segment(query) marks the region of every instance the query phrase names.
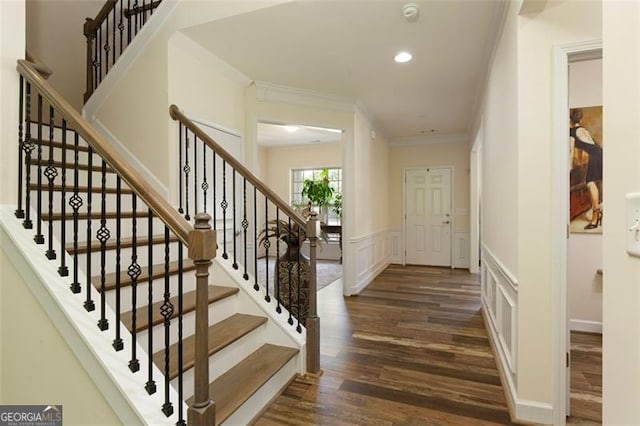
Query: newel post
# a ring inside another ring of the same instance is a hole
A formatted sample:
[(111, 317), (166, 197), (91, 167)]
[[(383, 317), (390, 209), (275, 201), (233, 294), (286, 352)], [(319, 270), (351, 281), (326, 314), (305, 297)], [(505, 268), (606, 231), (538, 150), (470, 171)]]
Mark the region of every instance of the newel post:
[(195, 217), (195, 225), (188, 237), (188, 256), (194, 262), (196, 269), (196, 309), (195, 342), (194, 389), (193, 403), (189, 406), (187, 416), (189, 425), (215, 425), (215, 403), (210, 399), (209, 392), (208, 319), (208, 290), (209, 268), (216, 253), (216, 232), (211, 229), (210, 216), (204, 213), (198, 213)]
[(94, 70), (92, 58), (93, 58), (93, 41), (95, 37), (94, 30), (95, 21), (90, 18), (86, 18), (83, 29), (84, 36), (85, 36), (87, 45), (86, 62), (86, 90), (84, 96), (85, 103), (89, 98), (93, 92), (94, 84), (93, 78)]
[(309, 312), (306, 321), (306, 356), (307, 372), (316, 375), (320, 373), (320, 320), (317, 314), (317, 276), (316, 272), (317, 260), (316, 252), (318, 236), (321, 235), (320, 224), (318, 220), (316, 212), (312, 212), (308, 222), (306, 231), (310, 244), (310, 266), (309, 289)]

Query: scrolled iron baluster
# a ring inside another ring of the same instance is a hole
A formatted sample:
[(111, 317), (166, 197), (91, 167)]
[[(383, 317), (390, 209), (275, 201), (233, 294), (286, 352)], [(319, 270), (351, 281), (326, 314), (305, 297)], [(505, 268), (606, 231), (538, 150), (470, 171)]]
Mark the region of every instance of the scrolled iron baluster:
[(120, 3), (120, 15), (119, 19), (118, 28), (120, 35), (120, 54), (121, 56), (124, 49), (124, 41), (123, 43), (125, 25), (124, 24), (123, 19), (124, 15), (123, 11), (124, 7), (124, 1), (122, 0), (118, 3)]
[[(289, 316), (287, 322), (292, 326), (294, 322), (292, 316), (292, 274), (293, 264), (291, 261), (290, 250), (288, 250), (286, 254), (287, 261), (288, 277), (287, 287), (288, 295), (287, 308), (289, 312)], [(288, 221), (288, 244), (291, 244), (293, 239), (292, 236), (293, 229), (292, 226), (291, 219), (289, 216)]]
[(131, 332), (132, 336), (131, 353), (131, 359), (129, 362), (129, 369), (133, 372), (139, 371), (140, 367), (139, 361), (137, 358), (137, 346), (136, 342), (137, 338), (137, 281), (142, 272), (142, 267), (138, 264), (137, 247), (137, 198), (135, 192), (132, 195), (132, 250), (131, 263), (128, 268), (127, 273), (131, 281), (132, 306), (131, 317)]
[(213, 217), (213, 229), (217, 231), (217, 212), (216, 199), (217, 201), (216, 194), (217, 183), (216, 170), (216, 152), (212, 151), (213, 156), (212, 157), (212, 179), (213, 195), (212, 193), (213, 205), (212, 209)]
[(183, 171), (185, 175), (185, 201), (186, 213), (184, 217), (188, 221), (190, 220), (189, 207), (189, 173), (191, 169), (189, 165), (188, 152), (189, 154), (189, 135), (188, 130), (185, 126), (185, 164), (183, 168)]
[(223, 229), (223, 252), (222, 256), (224, 259), (228, 259), (227, 247), (226, 228), (227, 228), (226, 223), (226, 211), (228, 207), (228, 203), (226, 199), (226, 162), (223, 158), (223, 184), (222, 182), (223, 196), (221, 205), (223, 217), (223, 221), (222, 225)]
[(207, 163), (206, 148), (206, 144), (204, 140), (202, 142), (203, 170), (203, 181), (201, 185), (201, 188), (203, 192), (203, 203), (204, 213), (207, 213), (207, 194), (209, 187), (207, 180)]
[[(106, 261), (106, 244), (112, 235), (106, 225), (106, 162), (102, 159), (101, 172), (101, 210), (100, 227), (95, 236), (100, 243), (100, 318), (97, 325), (102, 332), (108, 329), (108, 321), (106, 317)], [(90, 169), (88, 173), (93, 173)]]
[(86, 289), (86, 299), (84, 303), (84, 306), (87, 311), (91, 311), (95, 310), (95, 304), (91, 296), (92, 287), (91, 276), (91, 246), (92, 230), (91, 232), (92, 224), (91, 216), (92, 210), (92, 185), (93, 155), (93, 151), (91, 147), (89, 147), (88, 154), (88, 171), (89, 169), (87, 180), (87, 231), (86, 235), (87, 239), (86, 244), (86, 274), (87, 278)]
[(121, 233), (121, 212), (122, 208), (121, 199), (122, 184), (120, 176), (117, 176), (116, 183), (116, 267), (115, 271), (116, 293), (116, 318), (115, 322), (116, 326), (116, 335), (113, 341), (112, 345), (117, 352), (123, 349), (123, 341), (121, 337), (120, 323), (121, 313)]
[(153, 304), (153, 219), (153, 214), (151, 208), (148, 211), (148, 280), (148, 297), (147, 301), (148, 305), (148, 319), (148, 347), (147, 351), (149, 359), (148, 364), (148, 379), (145, 385), (145, 388), (149, 395), (156, 393), (157, 389), (156, 383), (153, 377), (153, 364), (152, 360), (153, 348), (153, 312), (152, 308)]
[(243, 178), (243, 219), (241, 225), (243, 229), (244, 243), (243, 247), (244, 253), (244, 269), (243, 278), (245, 281), (249, 280), (248, 270), (247, 253), (247, 232), (249, 224), (247, 217), (247, 183), (246, 178)]
[(105, 43), (103, 47), (105, 60), (105, 69), (104, 73), (106, 77), (106, 75), (109, 71), (109, 53), (111, 49), (111, 47), (109, 43), (109, 16), (108, 13), (105, 19), (105, 23), (106, 23), (105, 27), (106, 31), (105, 39)]
[[(49, 152), (47, 166), (45, 169), (44, 175), (48, 180), (48, 249), (46, 252), (46, 257), (50, 260), (56, 259), (56, 253), (53, 247), (53, 223), (52, 219), (53, 213), (53, 197), (54, 181), (58, 174), (56, 167), (54, 167), (53, 156), (54, 123), (54, 111), (53, 107), (49, 107)], [(62, 221), (64, 222), (64, 217), (62, 217)]]
[[(174, 307), (170, 299), (170, 282), (169, 261), (170, 257), (169, 240), (169, 228), (165, 225), (164, 240), (165, 245), (164, 286), (163, 303), (160, 310), (164, 320), (164, 379), (165, 401), (162, 407), (163, 413), (168, 417), (173, 414), (173, 406), (170, 400), (170, 377), (169, 373), (170, 351), (170, 327), (171, 321), (174, 311)], [(150, 352), (150, 362), (152, 361)]]
[[(265, 194), (265, 228), (268, 232), (265, 232), (264, 240), (263, 244), (265, 249), (265, 284), (266, 290), (265, 301), (270, 302), (268, 287), (269, 287), (269, 249), (271, 244), (268, 231), (269, 226), (268, 211), (268, 199)], [(275, 224), (276, 230), (276, 236), (278, 231), (278, 223)], [(276, 238), (276, 245), (278, 244), (278, 240)], [(277, 275), (277, 271), (273, 273)]]
[[(274, 275), (274, 296), (276, 299), (276, 310), (278, 314), (282, 312), (280, 301), (280, 284), (281, 286), (280, 277), (280, 265), (276, 271)], [(280, 228), (279, 209), (276, 205), (276, 223), (278, 224), (276, 234), (276, 241), (278, 241), (276, 248), (276, 261), (274, 262), (279, 264), (280, 254)]]
[(182, 122), (179, 122), (179, 160), (178, 165), (179, 165), (178, 169), (179, 184), (178, 188), (179, 196), (179, 205), (178, 212), (183, 215), (184, 211), (183, 207), (182, 178), (182, 158), (183, 136), (183, 127)]
[(19, 81), (19, 113), (18, 136), (18, 192), (17, 207), (14, 213), (17, 218), (22, 219), (25, 215), (22, 206), (23, 164), (23, 151), (24, 141), (23, 137), (24, 93), (24, 77), (20, 74)]
[(25, 154), (25, 167), (26, 171), (25, 184), (25, 218), (23, 221), (23, 227), (26, 229), (33, 229), (33, 224), (31, 218), (31, 214), (30, 209), (31, 205), (31, 153), (36, 148), (31, 138), (31, 86), (29, 82), (26, 83), (25, 122), (25, 136), (22, 147)]
[(297, 299), (296, 303), (297, 309), (297, 313), (296, 317), (297, 321), (296, 332), (301, 333), (302, 332), (301, 323), (302, 312), (301, 301), (302, 288), (303, 284), (302, 275), (302, 260), (301, 262), (302, 254), (302, 229), (298, 224), (298, 229), (297, 242), (298, 246), (297, 259)]
[[(67, 163), (66, 165), (67, 157), (67, 122), (63, 118), (62, 123), (62, 157), (61, 161), (62, 163), (61, 186), (61, 214), (64, 219), (66, 216), (66, 181)], [(65, 244), (66, 246), (66, 220), (61, 221), (60, 255), (60, 265), (58, 269), (58, 273), (62, 277), (68, 276), (69, 272), (66, 263)]]
[[(254, 185), (253, 196), (253, 207), (254, 237), (254, 285), (253, 287), (255, 291), (259, 291), (260, 287), (258, 281), (258, 255), (259, 239), (257, 227), (258, 220), (257, 205), (257, 189)], [(268, 232), (265, 223), (265, 233)]]
[(193, 168), (194, 178), (193, 182), (194, 202), (193, 208), (195, 213), (199, 211), (198, 202), (198, 176), (197, 147), (197, 137), (194, 133), (193, 138), (194, 138), (193, 149)]
[(232, 267), (236, 270), (238, 270), (237, 255), (237, 230), (236, 226), (237, 212), (236, 182), (236, 171), (234, 167), (232, 174), (232, 194), (233, 206), (232, 210), (233, 218), (233, 262)]
[(42, 134), (42, 96), (38, 93), (37, 102), (37, 131), (38, 137), (37, 160), (37, 212), (36, 224), (37, 232), (33, 240), (38, 244), (44, 244), (44, 237), (42, 234), (42, 219), (41, 215), (42, 209), (42, 147), (43, 143)]
[(69, 204), (73, 211), (73, 281), (70, 286), (72, 293), (77, 294), (81, 292), (81, 286), (78, 279), (78, 234), (79, 230), (78, 219), (79, 209), (83, 204), (83, 200), (79, 193), (79, 167), (78, 163), (79, 159), (79, 136), (77, 132), (74, 132), (74, 172), (73, 195), (69, 200)]
[(178, 243), (178, 402), (178, 419), (177, 425), (186, 425), (183, 412), (183, 404), (179, 402), (184, 400), (183, 377), (183, 244), (181, 240)]

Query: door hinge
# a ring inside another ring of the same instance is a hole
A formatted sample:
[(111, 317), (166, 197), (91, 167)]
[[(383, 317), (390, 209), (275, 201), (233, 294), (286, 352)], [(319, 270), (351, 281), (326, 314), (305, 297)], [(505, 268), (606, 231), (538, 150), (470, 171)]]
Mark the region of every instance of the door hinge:
[(569, 368), (570, 362), (570, 356), (569, 352), (566, 352), (566, 368)]

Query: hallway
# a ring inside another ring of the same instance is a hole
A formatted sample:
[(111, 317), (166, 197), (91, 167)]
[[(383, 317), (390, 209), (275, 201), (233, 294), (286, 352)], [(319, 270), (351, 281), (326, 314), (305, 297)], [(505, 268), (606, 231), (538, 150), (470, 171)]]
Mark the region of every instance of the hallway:
[(480, 311), (480, 278), (465, 271), (424, 267), (405, 267), (392, 264), (357, 297), (343, 298), (340, 285), (333, 284), (319, 292), (318, 307), (321, 320), (322, 366), (324, 373), (316, 384), (295, 380), (255, 424), (262, 425), (287, 424), (315, 424), (418, 425), (511, 424), (504, 395)]

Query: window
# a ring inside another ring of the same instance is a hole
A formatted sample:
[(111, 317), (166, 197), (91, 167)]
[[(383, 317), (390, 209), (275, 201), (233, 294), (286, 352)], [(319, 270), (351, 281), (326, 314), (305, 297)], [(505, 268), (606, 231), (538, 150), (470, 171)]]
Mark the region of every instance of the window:
[[(303, 182), (307, 179), (319, 179), (320, 174), (324, 168), (317, 168), (315, 169), (293, 169), (291, 175), (291, 191), (290, 202), (295, 208), (301, 211), (306, 207), (307, 200), (302, 197)], [(334, 194), (342, 193), (342, 172), (341, 168), (331, 168), (327, 167), (330, 185), (334, 190)], [(340, 217), (334, 212), (332, 207), (329, 205), (327, 223), (329, 225), (341, 225)], [(315, 211), (319, 211), (318, 206), (311, 206)]]

